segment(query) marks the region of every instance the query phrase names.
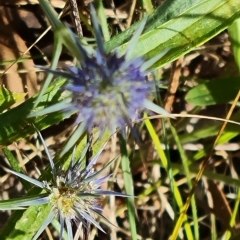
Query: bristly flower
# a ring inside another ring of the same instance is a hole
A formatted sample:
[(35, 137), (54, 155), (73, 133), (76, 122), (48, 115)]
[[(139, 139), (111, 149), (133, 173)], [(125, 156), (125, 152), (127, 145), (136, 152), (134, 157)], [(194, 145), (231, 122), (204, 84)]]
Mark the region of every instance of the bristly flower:
[(97, 20), (95, 11), (91, 4), (91, 11), (92, 19), (97, 45), (97, 49), (92, 49), (88, 46), (84, 46), (72, 33), (72, 37), (80, 52), (82, 57), (79, 67), (65, 67), (66, 72), (57, 70), (45, 69), (45, 70), (59, 76), (65, 77), (69, 79), (69, 83), (64, 88), (72, 92), (72, 102), (64, 105), (60, 103), (51, 107), (35, 113), (30, 114), (30, 116), (35, 116), (59, 110), (68, 111), (73, 111), (78, 113), (77, 123), (82, 123), (84, 131), (91, 131), (93, 127), (99, 127), (101, 134), (108, 127), (112, 133), (118, 128), (122, 129), (127, 125), (131, 125), (131, 121), (137, 121), (141, 115), (139, 114), (144, 110), (149, 110), (160, 114), (164, 114), (170, 116), (170, 114), (160, 107), (148, 100), (151, 93), (154, 92), (154, 84), (146, 81), (146, 69), (162, 57), (166, 52), (158, 55), (151, 60), (145, 61), (141, 58), (130, 58), (133, 49), (145, 25), (146, 17), (129, 43), (128, 49), (123, 54), (117, 49), (109, 53), (105, 52), (103, 39), (100, 27)]
[(44, 141), (43, 143), (45, 148), (51, 165), (53, 178), (52, 181), (42, 181), (37, 180), (18, 172), (7, 170), (8, 171), (46, 191), (42, 194), (4, 201), (0, 201), (0, 210), (15, 209), (22, 209), (27, 206), (43, 204), (50, 204), (51, 210), (46, 218), (46, 219), (36, 234), (33, 239), (37, 239), (44, 230), (52, 221), (54, 217), (58, 217), (60, 224), (60, 239), (62, 239), (64, 226), (66, 227), (69, 240), (73, 240), (72, 221), (78, 226), (82, 223), (85, 228), (88, 223), (92, 223), (99, 229), (104, 232), (99, 223), (97, 222), (96, 217), (101, 217), (108, 221), (107, 219), (102, 216), (101, 212), (100, 201), (103, 195), (111, 195), (124, 197), (128, 197), (128, 195), (111, 191), (103, 190), (100, 188), (105, 181), (109, 178), (109, 176), (101, 177), (100, 176), (115, 159), (110, 162), (103, 168), (99, 171), (96, 172), (93, 167), (102, 151), (102, 149), (91, 161), (86, 168), (84, 165), (84, 158), (88, 147), (86, 147), (80, 159), (74, 162), (74, 153), (68, 168), (66, 171), (56, 167), (46, 147)]

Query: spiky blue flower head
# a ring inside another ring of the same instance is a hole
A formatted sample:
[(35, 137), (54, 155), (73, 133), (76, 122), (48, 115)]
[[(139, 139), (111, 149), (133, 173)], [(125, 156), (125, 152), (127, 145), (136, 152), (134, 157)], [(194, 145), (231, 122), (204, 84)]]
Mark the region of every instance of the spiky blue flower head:
[[(96, 217), (101, 217), (108, 221), (108, 220), (103, 217), (101, 213), (102, 209), (100, 205), (101, 198), (105, 195), (111, 195), (124, 197), (128, 197), (127, 195), (111, 191), (103, 190), (101, 188), (102, 184), (108, 180), (109, 176), (100, 177), (106, 169), (114, 160), (109, 163), (99, 171), (95, 171), (93, 167), (97, 160), (102, 150), (94, 157), (92, 159), (89, 164), (85, 168), (84, 159), (87, 149), (86, 147), (81, 157), (76, 161), (74, 161), (74, 153), (67, 170), (56, 167), (48, 151), (47, 153), (52, 170), (52, 181), (39, 181), (21, 173), (10, 170), (8, 171), (29, 182), (43, 189), (44, 193), (38, 195), (25, 197), (4, 201), (0, 201), (0, 210), (15, 209), (21, 209), (28, 206), (43, 204), (48, 204), (51, 206), (51, 210), (36, 234), (33, 239), (37, 239), (44, 230), (52, 221), (55, 217), (59, 217), (60, 227), (60, 239), (62, 239), (63, 231), (64, 227), (66, 227), (69, 240), (73, 239), (72, 223), (74, 222), (78, 228), (81, 223), (86, 227), (88, 223), (92, 223), (99, 229), (104, 232), (99, 223), (97, 222)], [(47, 151), (45, 144), (44, 145)]]
[[(131, 125), (132, 121), (139, 120), (141, 112), (146, 109), (161, 114), (171, 115), (167, 112), (147, 99), (154, 90), (154, 84), (147, 81), (146, 78), (147, 73), (146, 69), (162, 57), (166, 52), (158, 55), (150, 60), (146, 61), (142, 58), (131, 58), (132, 51), (141, 34), (146, 22), (146, 17), (142, 22), (130, 42), (128, 48), (125, 52), (121, 52), (117, 49), (108, 53), (104, 48), (103, 38), (100, 27), (97, 20), (95, 11), (91, 4), (92, 20), (97, 44), (97, 48), (92, 48), (83, 44), (72, 34), (73, 41), (77, 45), (82, 57), (80, 61), (80, 66), (76, 67), (65, 67), (64, 71), (46, 70), (56, 75), (65, 77), (69, 79), (68, 83), (64, 88), (72, 93), (72, 101), (68, 104), (51, 107), (42, 111), (41, 114), (56, 110), (73, 111), (78, 113), (76, 123), (82, 123), (84, 130), (91, 131), (93, 127), (99, 127), (101, 133), (108, 127), (112, 133), (118, 128), (122, 129), (127, 125)], [(34, 116), (39, 115), (39, 113), (34, 113), (29, 116)]]
[(93, 127), (98, 126), (102, 132), (108, 127), (113, 133), (118, 128), (123, 128), (133, 120), (138, 120), (140, 111), (144, 109), (144, 103), (151, 92), (153, 85), (145, 81), (145, 74), (139, 67), (144, 63), (141, 59), (129, 61), (126, 62), (126, 55), (119, 57), (116, 51), (110, 54), (106, 54), (96, 50), (96, 56), (87, 56), (80, 68), (73, 67), (69, 68), (72, 75), (69, 83), (64, 88), (73, 92), (73, 98), (71, 108), (79, 112), (77, 122), (84, 122), (88, 131), (90, 131)]

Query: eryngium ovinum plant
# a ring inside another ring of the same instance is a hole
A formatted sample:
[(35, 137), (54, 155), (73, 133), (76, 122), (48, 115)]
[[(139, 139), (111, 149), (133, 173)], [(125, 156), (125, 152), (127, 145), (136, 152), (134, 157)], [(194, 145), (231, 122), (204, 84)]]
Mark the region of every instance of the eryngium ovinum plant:
[(50, 204), (50, 209), (49, 214), (33, 238), (33, 240), (36, 240), (45, 229), (53, 220), (54, 218), (58, 217), (60, 224), (60, 232), (59, 239), (62, 240), (64, 227), (67, 231), (68, 237), (69, 240), (74, 240), (73, 228), (72, 224), (76, 224), (77, 229), (82, 226), (87, 228), (88, 224), (94, 224), (99, 229), (104, 232), (104, 231), (96, 219), (98, 217), (102, 218), (106, 221), (109, 221), (101, 214), (102, 210), (100, 203), (104, 195), (108, 195), (124, 197), (128, 197), (128, 195), (116, 192), (101, 189), (102, 184), (107, 181), (110, 175), (102, 176), (104, 171), (117, 159), (115, 158), (107, 164), (99, 171), (95, 171), (94, 165), (105, 146), (94, 156), (86, 167), (85, 164), (86, 163), (85, 156), (89, 145), (84, 149), (80, 158), (75, 161), (75, 152), (74, 150), (69, 166), (65, 171), (63, 167), (57, 167), (54, 162), (40, 134), (39, 134), (42, 141), (50, 163), (52, 173), (52, 180), (48, 181), (41, 181), (32, 178), (24, 174), (7, 169), (5, 170), (29, 182), (38, 187), (43, 189), (42, 193), (37, 195), (8, 200), (0, 201), (0, 210), (6, 210), (23, 209), (30, 206), (44, 204)]
[(142, 115), (141, 114), (144, 110), (148, 110), (149, 114), (153, 112), (170, 116), (170, 114), (160, 107), (149, 100), (150, 95), (154, 92), (155, 84), (146, 80), (147, 69), (163, 56), (167, 51), (164, 52), (151, 59), (146, 61), (142, 58), (132, 58), (131, 55), (136, 44), (142, 32), (146, 22), (146, 17), (142, 22), (129, 43), (127, 50), (122, 52), (118, 49), (111, 52), (105, 52), (103, 37), (93, 6), (90, 6), (93, 27), (97, 45), (97, 48), (84, 44), (69, 30), (69, 34), (78, 52), (77, 54), (72, 52), (76, 57), (81, 55), (78, 66), (65, 66), (62, 71), (43, 68), (46, 71), (65, 78), (69, 80), (64, 89), (72, 93), (72, 97), (70, 103), (59, 103), (42, 110), (30, 113), (30, 117), (38, 116), (52, 112), (62, 110), (63, 112), (70, 111), (79, 113), (75, 123), (81, 123), (79, 136), (85, 131), (90, 132), (93, 127), (99, 127), (101, 134), (107, 127), (113, 133), (118, 128), (123, 130), (126, 125), (131, 126), (133, 121), (138, 121)]
[[(96, 47), (93, 47), (77, 37), (68, 29), (68, 34), (67, 38), (71, 40), (69, 44), (74, 44), (74, 47), (67, 47), (78, 52), (71, 52), (78, 59), (78, 66), (66, 66), (61, 70), (48, 69), (42, 68), (48, 72), (69, 80), (63, 88), (72, 94), (69, 102), (61, 102), (42, 110), (30, 113), (29, 117), (40, 116), (54, 111), (71, 112), (77, 112), (78, 116), (76, 122), (79, 126), (78, 135), (74, 134), (71, 146), (65, 147), (65, 152), (70, 149), (83, 132), (91, 132), (93, 127), (98, 127), (102, 135), (107, 127), (113, 133), (117, 128), (122, 129), (127, 125), (131, 127), (133, 121), (138, 121), (143, 111), (153, 112), (170, 116), (170, 114), (160, 107), (148, 100), (155, 88), (155, 84), (147, 81), (146, 77), (148, 72), (147, 69), (163, 56), (166, 53), (162, 53), (151, 59), (146, 61), (142, 58), (131, 58), (134, 47), (138, 40), (145, 25), (146, 17), (142, 22), (130, 42), (126, 51), (121, 52), (118, 48), (111, 52), (107, 52), (104, 47), (104, 43), (102, 33), (98, 23), (95, 11), (91, 4), (90, 8), (94, 32), (96, 40)], [(51, 210), (47, 218), (34, 237), (36, 239), (56, 215), (60, 216), (59, 217), (61, 227), (60, 236), (61, 237), (65, 225), (68, 233), (69, 239), (73, 239), (73, 234), (71, 224), (72, 219), (76, 224), (90, 222), (100, 229), (103, 230), (94, 216), (101, 216), (101, 209), (98, 203), (100, 196), (104, 195), (127, 196), (123, 194), (109, 191), (104, 191), (99, 188), (108, 177), (99, 178), (99, 176), (105, 168), (98, 172), (94, 172), (92, 167), (99, 155), (98, 153), (86, 168), (82, 162), (83, 157), (74, 163), (74, 157), (66, 171), (56, 168), (50, 156), (49, 157), (52, 170), (53, 180), (49, 182), (36, 180), (29, 177), (23, 174), (12, 171), (9, 171), (41, 188), (46, 192), (27, 201), (22, 201), (18, 204), (12, 205), (12, 208), (24, 207), (39, 204), (51, 204)]]

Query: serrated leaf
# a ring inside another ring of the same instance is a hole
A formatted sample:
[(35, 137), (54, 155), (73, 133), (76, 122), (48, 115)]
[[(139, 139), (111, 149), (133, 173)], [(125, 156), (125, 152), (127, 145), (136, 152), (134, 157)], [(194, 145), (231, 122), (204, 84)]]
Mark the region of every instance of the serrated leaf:
[[(29, 113), (33, 110), (34, 102), (36, 100), (37, 96), (27, 100), (18, 106), (4, 113), (0, 114), (0, 121), (1, 125), (0, 132), (0, 145), (7, 145), (13, 142), (30, 135), (36, 131), (32, 125), (33, 123), (37, 128), (37, 129), (41, 130), (58, 123), (71, 115), (71, 113), (67, 114), (60, 112), (55, 112), (50, 114), (35, 118), (28, 118)], [(58, 102), (62, 101), (70, 96), (62, 94), (63, 90), (61, 88), (67, 80), (59, 79), (54, 82), (48, 89), (42, 98), (40, 103), (38, 107), (39, 110)]]
[(0, 86), (0, 112), (2, 112), (21, 100), (26, 96), (26, 93), (14, 93), (8, 90), (7, 88)]
[(240, 88), (240, 81), (239, 77), (229, 77), (227, 78), (217, 79), (209, 81), (205, 83), (200, 84), (189, 91), (186, 96), (185, 99), (187, 102), (193, 104), (197, 106), (204, 106), (217, 104), (222, 103), (226, 103), (233, 100), (238, 92)]
[[(25, 211), (22, 216), (22, 221), (19, 221), (15, 223), (14, 231), (9, 232), (8, 238), (3, 238), (1, 239), (21, 240), (29, 240), (33, 238), (33, 237), (44, 221), (46, 217), (46, 215), (48, 215), (50, 211), (50, 206), (47, 204), (43, 205), (40, 205), (32, 206)], [(5, 236), (1, 234), (1, 237), (5, 237)]]

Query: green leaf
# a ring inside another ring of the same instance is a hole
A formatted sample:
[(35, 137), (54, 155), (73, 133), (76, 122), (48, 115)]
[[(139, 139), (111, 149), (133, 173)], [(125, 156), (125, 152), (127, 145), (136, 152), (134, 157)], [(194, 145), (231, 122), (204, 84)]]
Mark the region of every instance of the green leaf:
[[(6, 158), (7, 158), (10, 165), (13, 170), (20, 173), (22, 172), (23, 173), (24, 171), (22, 167), (20, 165), (18, 161), (14, 156), (10, 150), (6, 147), (3, 147), (2, 150)], [(28, 182), (22, 179), (20, 179), (21, 182), (26, 190), (29, 190), (31, 188), (31, 184)]]
[[(191, 8), (198, 3), (202, 1), (200, 0), (184, 0), (186, 1), (178, 0), (174, 0), (170, 1), (166, 1), (160, 6), (151, 14), (148, 17), (144, 32), (146, 32), (145, 33), (158, 27), (177, 17), (186, 10)], [(139, 27), (140, 22), (137, 22), (129, 28), (123, 32), (114, 37), (109, 41), (105, 44), (106, 49), (107, 51), (111, 51), (125, 43), (130, 40), (135, 32)]]
[[(146, 57), (151, 58), (158, 53), (166, 49), (170, 49), (170, 51), (157, 63), (152, 67), (158, 67), (168, 62), (172, 61), (201, 45), (221, 32), (225, 29), (239, 16), (240, 10), (240, 1), (232, 1), (224, 0), (226, 1), (212, 0), (210, 1), (206, 0), (199, 3), (179, 16), (160, 27), (159, 31), (156, 30), (150, 33), (150, 37), (146, 36), (143, 36), (143, 42), (138, 46), (136, 46), (136, 54), (144, 46), (151, 46), (152, 50), (146, 52)], [(152, 43), (158, 42), (155, 46)], [(143, 55), (144, 51), (142, 51)]]
[[(130, 166), (130, 160), (128, 154), (127, 148), (127, 144), (125, 140), (122, 136), (123, 135), (119, 135), (120, 141), (122, 160), (121, 158), (121, 163), (123, 174), (124, 181), (125, 185), (125, 190), (128, 195), (133, 196), (134, 196), (134, 188), (131, 169)], [(135, 209), (134, 198), (132, 197), (128, 197), (127, 200), (128, 215), (130, 226), (131, 233), (131, 237), (133, 240), (137, 240), (136, 218)]]
[[(1, 239), (22, 240), (28, 240), (32, 239), (35, 234), (40, 227), (42, 222), (43, 222), (50, 211), (50, 207), (51, 206), (49, 204), (41, 205), (32, 206), (25, 211), (22, 216), (22, 221), (13, 222), (14, 230), (9, 232), (8, 237), (9, 238), (3, 238)], [(1, 234), (1, 238), (5, 236)]]
[[(190, 171), (188, 165), (188, 158), (186, 153), (183, 147), (179, 137), (176, 130), (173, 126), (169, 120), (169, 122), (170, 128), (176, 144), (177, 146), (177, 148), (181, 157), (184, 174), (186, 177), (189, 190), (190, 192), (192, 188), (193, 186)], [(194, 225), (194, 239), (199, 240), (199, 227), (197, 211), (197, 206), (195, 197), (194, 195), (191, 199), (191, 204), (192, 214)]]
[(234, 57), (240, 71), (240, 19), (235, 20), (233, 23), (228, 29), (231, 42), (233, 53)]
[(106, 14), (105, 16), (105, 11), (102, 0), (95, 0), (94, 2), (96, 7), (97, 15), (99, 19), (100, 24), (102, 28), (102, 30), (103, 36), (105, 41), (108, 41), (110, 38), (110, 33), (108, 28), (107, 19)]
[[(163, 65), (176, 59), (180, 56), (188, 52), (201, 45), (228, 27), (239, 16), (240, 10), (240, 1), (214, 0), (191, 1), (191, 5), (188, 1), (185, 7), (184, 2), (182, 1), (165, 1), (168, 2), (173, 2), (178, 11), (173, 13), (170, 19), (166, 17), (166, 12), (160, 12), (159, 8), (160, 19), (155, 15), (158, 25), (154, 24), (155, 28), (148, 27), (149, 21), (153, 21), (150, 15), (147, 24), (147, 32), (141, 36), (133, 52), (134, 57), (143, 56), (148, 59), (149, 59), (160, 53), (167, 49), (170, 49), (168, 53), (156, 63), (153, 67), (158, 67)], [(122, 38), (125, 40), (135, 31), (137, 26), (133, 26), (134, 31), (128, 32), (127, 37), (123, 34), (121, 34), (114, 38), (108, 43), (106, 45), (107, 50), (114, 50), (113, 46), (115, 47), (120, 46), (120, 51), (125, 51), (128, 45), (127, 42), (121, 46), (120, 45)]]
[[(148, 14), (152, 13), (154, 9), (153, 5), (151, 0), (142, 0), (142, 3), (143, 7), (147, 13)], [(171, 2), (167, 1), (163, 3), (167, 4), (165, 3), (169, 4)]]
[(186, 101), (197, 106), (204, 106), (217, 104), (222, 103), (226, 103), (230, 101), (235, 100), (234, 99), (240, 88), (240, 81), (239, 77), (227, 77), (229, 78), (216, 79), (199, 85), (191, 89), (187, 94), (185, 98)]
[(26, 93), (14, 93), (10, 91), (4, 87), (0, 86), (0, 112), (2, 112), (21, 100), (25, 97)]

